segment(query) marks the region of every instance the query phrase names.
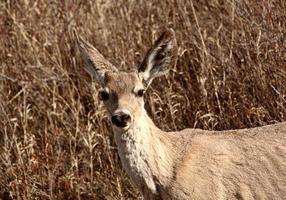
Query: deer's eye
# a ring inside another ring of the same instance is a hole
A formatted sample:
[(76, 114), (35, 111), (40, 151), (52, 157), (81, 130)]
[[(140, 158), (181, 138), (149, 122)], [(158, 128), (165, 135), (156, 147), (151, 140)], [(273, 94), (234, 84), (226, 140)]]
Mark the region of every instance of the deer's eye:
[(99, 94), (98, 95), (100, 100), (105, 101), (109, 99), (109, 93), (107, 91), (103, 90), (99, 91)]
[(145, 90), (143, 89), (141, 89), (137, 91), (137, 96), (142, 97), (144, 96)]

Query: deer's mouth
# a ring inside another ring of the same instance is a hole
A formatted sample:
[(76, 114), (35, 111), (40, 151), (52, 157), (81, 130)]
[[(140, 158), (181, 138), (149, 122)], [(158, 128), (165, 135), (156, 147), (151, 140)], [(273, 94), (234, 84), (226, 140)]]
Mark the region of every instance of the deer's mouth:
[(113, 125), (113, 129), (114, 131), (122, 133), (128, 131), (130, 127), (130, 124), (121, 124), (115, 125), (117, 124), (112, 123)]

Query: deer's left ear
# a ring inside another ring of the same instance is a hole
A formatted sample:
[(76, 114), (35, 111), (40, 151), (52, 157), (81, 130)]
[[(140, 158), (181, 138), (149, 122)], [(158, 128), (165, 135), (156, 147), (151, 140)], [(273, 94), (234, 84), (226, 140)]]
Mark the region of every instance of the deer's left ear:
[(139, 75), (142, 79), (146, 87), (150, 84), (155, 77), (161, 76), (167, 73), (172, 66), (175, 65), (177, 58), (177, 53), (178, 51), (177, 44), (174, 31), (170, 29), (161, 34), (161, 35), (155, 43), (153, 47), (149, 50), (143, 61), (139, 67), (138, 71)]
[(106, 85), (105, 84), (105, 74), (108, 70), (109, 71), (117, 72), (118, 70), (107, 60), (104, 57), (96, 48), (84, 40), (79, 36), (78, 36), (76, 31), (74, 29), (74, 34), (79, 50), (80, 50), (80, 54), (85, 63), (84, 69), (102, 86)]

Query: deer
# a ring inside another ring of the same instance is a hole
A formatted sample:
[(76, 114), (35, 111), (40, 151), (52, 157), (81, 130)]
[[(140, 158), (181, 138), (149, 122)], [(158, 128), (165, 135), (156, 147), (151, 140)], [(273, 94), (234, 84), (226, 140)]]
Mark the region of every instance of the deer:
[(98, 94), (99, 99), (103, 102), (108, 114), (119, 156), (123, 167), (133, 184), (140, 192), (145, 200), (160, 199), (169, 200), (173, 199), (216, 200), (237, 199), (241, 200), (262, 199), (286, 199), (286, 122), (282, 122), (255, 128), (220, 131), (205, 130), (193, 128), (166, 132), (158, 128), (152, 121), (144, 107), (144, 94), (154, 79), (167, 74), (171, 67), (175, 65), (178, 57), (178, 47), (173, 29), (165, 29), (149, 50), (140, 65), (129, 72), (120, 71), (112, 64), (93, 46), (75, 32), (75, 38), (86, 71), (93, 77), (100, 87)]

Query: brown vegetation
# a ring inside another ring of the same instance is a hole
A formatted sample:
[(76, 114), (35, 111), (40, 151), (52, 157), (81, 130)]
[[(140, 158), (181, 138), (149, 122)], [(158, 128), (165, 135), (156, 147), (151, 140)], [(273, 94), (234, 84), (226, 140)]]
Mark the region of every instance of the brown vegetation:
[(138, 193), (131, 185), (120, 164), (104, 112), (97, 98), (96, 86), (83, 68), (83, 64), (78, 54), (72, 33), (74, 27), (86, 39), (95, 46), (118, 68), (128, 70), (137, 67), (151, 43), (165, 27), (171, 27), (175, 30), (179, 48), (179, 58), (177, 64), (166, 77), (155, 80), (145, 97), (149, 114), (158, 126), (165, 130), (177, 130), (189, 127), (218, 130), (254, 127), (286, 120), (286, 0), (259, 0), (224, 1), (218, 0), (180, 1), (176, 0), (164, 1), (127, 0), (109, 1), (43, 1), (19, 1), (7, 0), (0, 2), (0, 194), (8, 200), (8, 196), (17, 199), (137, 199)]

